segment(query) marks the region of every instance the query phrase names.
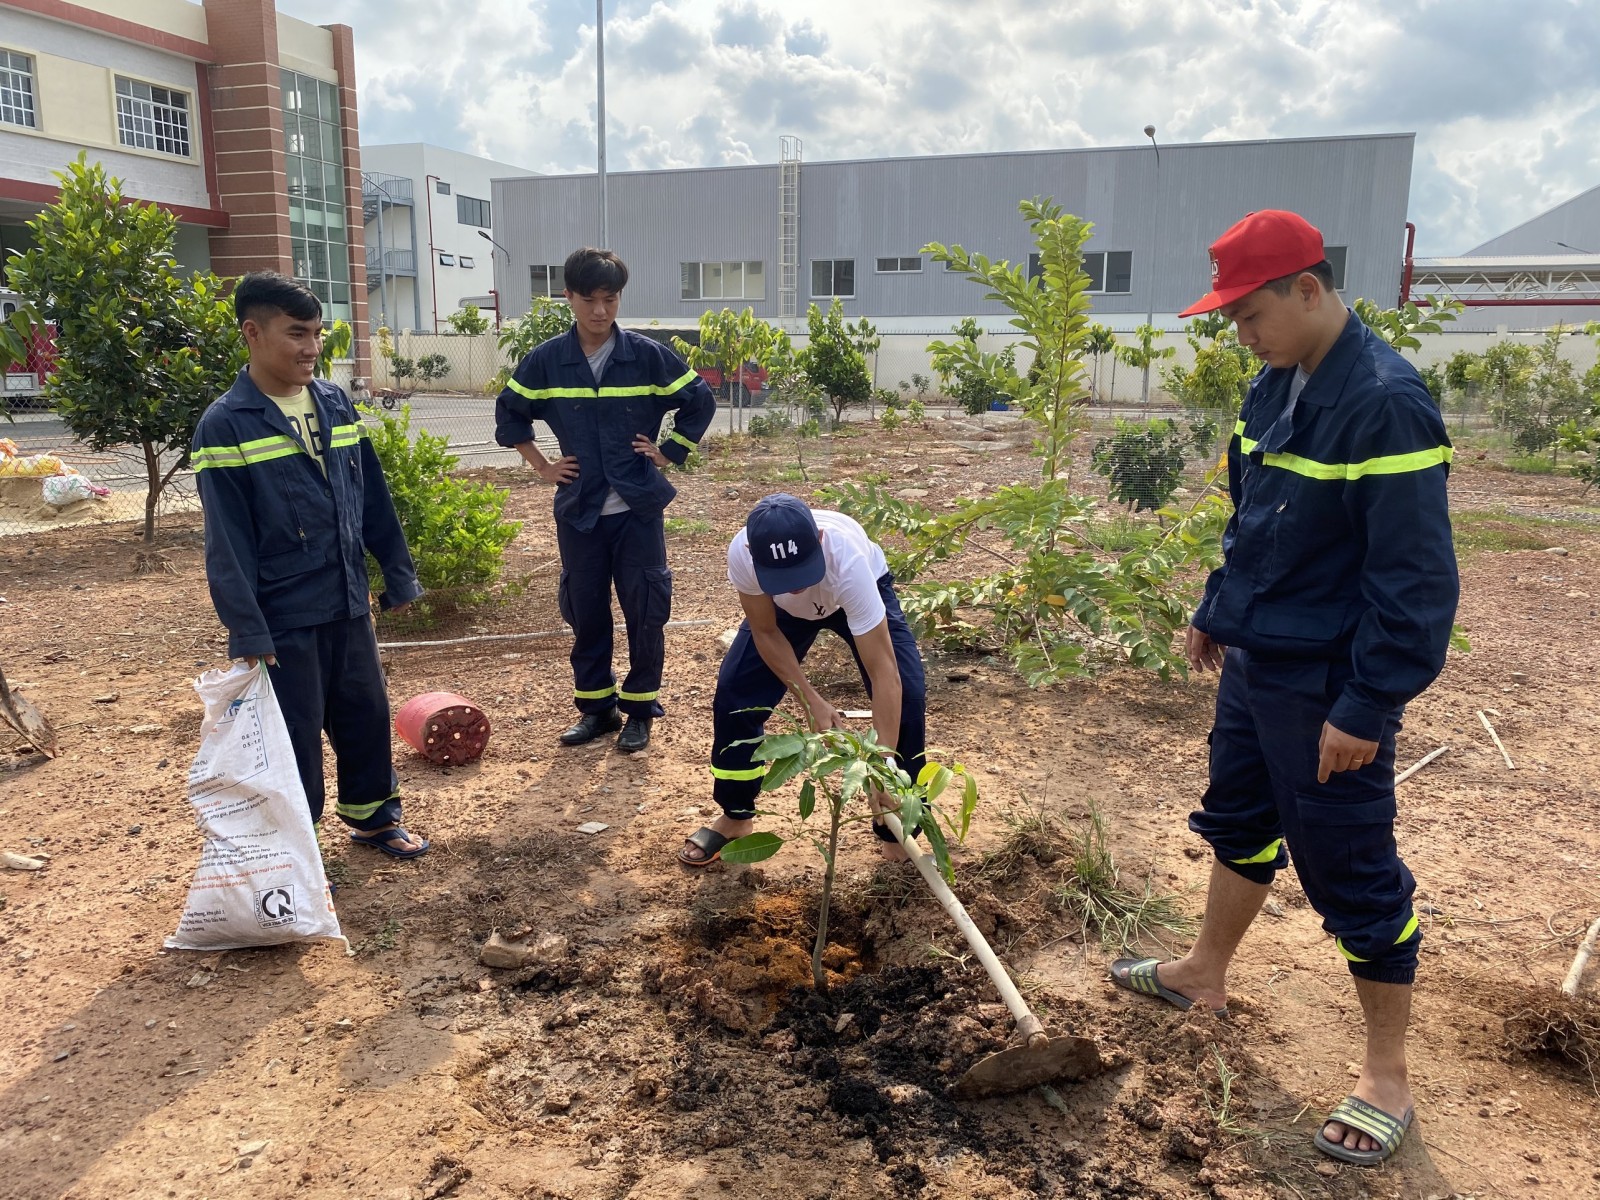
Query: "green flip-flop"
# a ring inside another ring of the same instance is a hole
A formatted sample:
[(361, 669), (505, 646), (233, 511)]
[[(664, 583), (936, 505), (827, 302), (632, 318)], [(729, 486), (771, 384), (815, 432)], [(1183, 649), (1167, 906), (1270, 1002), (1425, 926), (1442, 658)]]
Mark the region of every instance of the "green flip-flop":
[[(1162, 985), (1156, 975), (1160, 960), (1155, 958), (1132, 959), (1123, 958), (1114, 961), (1110, 967), (1110, 977), (1115, 985), (1124, 989), (1163, 1000), (1181, 1011), (1187, 1011), (1194, 1006), (1194, 1001), (1173, 990)], [(1214, 1016), (1221, 1018), (1229, 1015), (1226, 1007), (1211, 1010)]]

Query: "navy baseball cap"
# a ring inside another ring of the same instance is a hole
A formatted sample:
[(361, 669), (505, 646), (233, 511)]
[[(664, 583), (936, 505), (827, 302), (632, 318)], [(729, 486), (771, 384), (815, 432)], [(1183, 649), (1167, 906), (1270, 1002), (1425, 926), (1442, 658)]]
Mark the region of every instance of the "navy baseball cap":
[(778, 595), (803, 590), (821, 582), (826, 570), (826, 564), (815, 519), (807, 505), (793, 495), (778, 493), (763, 498), (749, 514), (746, 526), (748, 543), (758, 583), (765, 595)]

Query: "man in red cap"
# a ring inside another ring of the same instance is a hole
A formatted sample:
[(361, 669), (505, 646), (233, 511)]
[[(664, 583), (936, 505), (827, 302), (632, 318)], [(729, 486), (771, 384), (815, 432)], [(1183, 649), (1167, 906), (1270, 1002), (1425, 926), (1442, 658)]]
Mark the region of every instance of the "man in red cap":
[(1111, 966), (1115, 984), (1187, 1009), (1195, 1004), (1225, 1011), (1227, 966), (1279, 870), (1292, 860), (1308, 898), (1348, 965), (1366, 1020), (1366, 1056), (1352, 1095), (1338, 1105), (1314, 1138), (1320, 1150), (1343, 1161), (1371, 1166), (1396, 1151), (1413, 1117), (1404, 1046), (1421, 933), (1411, 902), (1416, 882), (1398, 855), (1394, 837), (1394, 743), (1404, 706), (1431, 683), (1443, 666), (1458, 596), (1458, 578), (1447, 511), (1446, 479), (1452, 452), (1442, 420), (1416, 370), (1347, 310), (1336, 290), (1319, 231), (1293, 212), (1260, 211), (1235, 224), (1211, 248), (1214, 289), (1180, 316), (1219, 310), (1236, 324), (1240, 342), (1267, 364), (1250, 388), (1228, 450), (1229, 486), (1235, 508), (1224, 535), (1224, 564), (1212, 573), (1186, 636), (1191, 667), (1221, 670), (1207, 790), (1188, 823), (1215, 851), (1202, 930), (1190, 953), (1178, 960), (1120, 959)]

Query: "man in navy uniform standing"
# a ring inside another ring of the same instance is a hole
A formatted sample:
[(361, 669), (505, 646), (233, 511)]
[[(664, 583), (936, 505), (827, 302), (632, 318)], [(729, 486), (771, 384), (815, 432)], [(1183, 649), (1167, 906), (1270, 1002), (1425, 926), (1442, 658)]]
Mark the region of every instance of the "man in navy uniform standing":
[(1186, 638), (1190, 665), (1221, 672), (1211, 744), (1209, 786), (1189, 824), (1215, 851), (1202, 930), (1190, 953), (1175, 961), (1121, 959), (1111, 966), (1115, 984), (1181, 1007), (1225, 1008), (1227, 966), (1278, 872), (1292, 859), (1304, 891), (1349, 969), (1365, 1017), (1366, 1055), (1352, 1094), (1335, 1108), (1314, 1137), (1319, 1150), (1360, 1166), (1381, 1163), (1397, 1150), (1413, 1118), (1404, 1047), (1421, 933), (1411, 901), (1416, 882), (1396, 852), (1394, 753), (1403, 707), (1434, 680), (1444, 663), (1459, 591), (1445, 489), (1452, 451), (1442, 420), (1416, 370), (1347, 310), (1336, 290), (1320, 232), (1292, 212), (1251, 213), (1212, 245), (1213, 291), (1179, 316), (1219, 310), (1237, 325), (1240, 343), (1266, 362), (1244, 402), (1228, 452), (1229, 487), (1236, 508), (1224, 535), (1224, 564), (1211, 574)]
[[(575, 316), (571, 330), (534, 348), (518, 366), (496, 404), (496, 441), (517, 451), (555, 490), (554, 511), (561, 564), (559, 608), (575, 634), (571, 657), (578, 720), (559, 739), (568, 746), (582, 745), (621, 727), (617, 749), (633, 753), (648, 746), (653, 718), (664, 715), (659, 698), (664, 659), (664, 627), (670, 615), (672, 575), (665, 559), (664, 510), (677, 491), (661, 471), (670, 464), (682, 464), (704, 434), (715, 414), (715, 400), (707, 384), (668, 348), (615, 324), (628, 270), (611, 251), (585, 247), (570, 254), (564, 266), (565, 296)], [(613, 586), (627, 627), (629, 670), (619, 687), (613, 672)], [(533, 420), (546, 421), (558, 440), (562, 457), (550, 462), (533, 442)], [(663, 418), (673, 412), (673, 430), (658, 444)]]

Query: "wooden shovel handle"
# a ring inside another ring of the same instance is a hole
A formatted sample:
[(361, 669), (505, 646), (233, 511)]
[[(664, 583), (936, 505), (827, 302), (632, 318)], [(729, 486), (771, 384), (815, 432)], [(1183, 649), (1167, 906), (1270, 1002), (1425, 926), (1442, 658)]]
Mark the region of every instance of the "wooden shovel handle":
[(1029, 1008), (1014, 985), (1008, 973), (962, 905), (943, 879), (933, 858), (924, 852), (914, 839), (906, 836), (897, 815), (889, 812), (882, 817), (936, 898), (955, 923), (988, 975), (1013, 1018), (1019, 1033), (1031, 1046), (1047, 1040), (1042, 1024)]

